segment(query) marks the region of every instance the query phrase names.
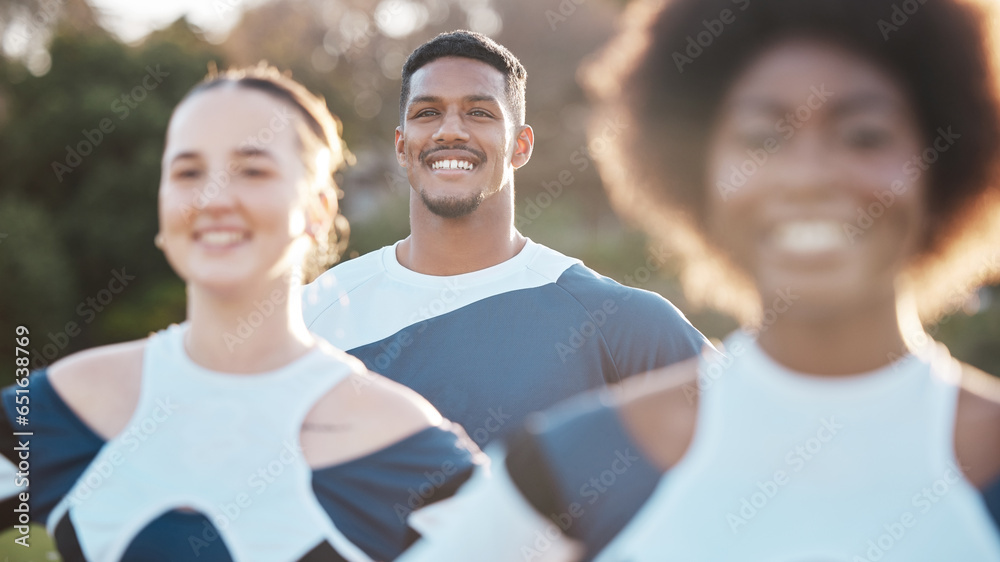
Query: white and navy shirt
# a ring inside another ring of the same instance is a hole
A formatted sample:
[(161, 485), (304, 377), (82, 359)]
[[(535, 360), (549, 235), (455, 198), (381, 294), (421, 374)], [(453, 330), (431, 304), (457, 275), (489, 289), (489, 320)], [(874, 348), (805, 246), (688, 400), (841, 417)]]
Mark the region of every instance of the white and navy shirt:
[(940, 344), (869, 373), (834, 379), (795, 373), (771, 360), (748, 334), (737, 332), (725, 342), (729, 357), (719, 362), (701, 359), (697, 426), (688, 451), (678, 464), (663, 473), (642, 453), (606, 396), (586, 396), (537, 417), (502, 448), (494, 448), (492, 477), (476, 474), (455, 497), (430, 508), (414, 525), (424, 531), (424, 540), (404, 556), (405, 562), (448, 562), (474, 558), (482, 562), (595, 560), (599, 562), (717, 561), (776, 562), (1000, 562), (1000, 479), (980, 492), (966, 480), (954, 454), (954, 425), (961, 367)]
[(448, 418), (462, 425), (480, 447), (513, 431), (529, 413), (544, 409), (567, 397), (695, 356), (708, 342), (671, 303), (655, 293), (627, 287), (594, 272), (578, 261), (529, 240), (520, 253), (497, 266), (461, 275), (435, 276), (420, 274), (400, 265), (393, 245), (336, 266), (307, 286), (304, 292), (304, 316), (310, 330), (362, 360), (368, 368), (418, 391)]
[[(32, 435), (13, 439), (29, 440), (31, 462), (28, 489), (33, 520), (47, 525), (65, 561), (208, 561), (387, 560), (396, 557), (417, 535), (405, 524), (409, 512), (451, 494), (467, 478), (477, 457), (476, 446), (448, 422), (416, 433), (371, 454), (333, 466), (312, 469), (306, 462), (298, 440), (302, 424), (315, 402), (351, 373), (365, 369), (357, 360), (323, 342), (307, 355), (277, 370), (253, 375), (233, 375), (204, 369), (190, 360), (183, 347), (184, 326), (174, 326), (150, 337), (144, 352), (141, 390), (137, 406), (125, 430), (107, 442), (96, 434), (64, 403), (42, 370), (30, 376), (31, 415), (27, 426), (16, 425), (15, 386), (2, 393), (3, 473), (12, 472), (18, 460), (14, 443), (8, 443), (14, 427)], [(26, 491), (11, 487), (12, 476), (0, 496)]]

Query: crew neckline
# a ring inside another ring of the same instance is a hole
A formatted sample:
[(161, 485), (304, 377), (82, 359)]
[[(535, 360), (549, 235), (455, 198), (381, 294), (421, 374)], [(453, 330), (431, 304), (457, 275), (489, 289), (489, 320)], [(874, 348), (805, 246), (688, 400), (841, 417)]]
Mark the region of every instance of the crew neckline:
[(407, 268), (398, 262), (395, 251), (402, 240), (382, 249), (382, 265), (390, 276), (409, 284), (430, 287), (445, 287), (460, 282), (464, 286), (483, 284), (522, 269), (532, 260), (541, 246), (527, 237), (525, 245), (516, 255), (501, 263), (479, 270), (455, 275), (439, 276), (420, 273)]
[(759, 345), (758, 341), (743, 330), (737, 330), (724, 342), (727, 350), (739, 344), (745, 348), (743, 362), (757, 379), (777, 387), (786, 392), (803, 392), (813, 394), (819, 393), (832, 396), (856, 397), (860, 394), (879, 393), (914, 379), (913, 375), (928, 365), (926, 358), (912, 352), (908, 352), (897, 359), (881, 367), (860, 373), (840, 375), (821, 375), (802, 372), (789, 368), (775, 360)]
[(214, 370), (199, 364), (192, 359), (188, 353), (184, 341), (190, 325), (186, 321), (180, 324), (173, 324), (167, 328), (165, 335), (170, 339), (168, 346), (186, 370), (205, 376), (224, 380), (269, 381), (282, 379), (292, 375), (303, 365), (323, 353), (323, 340), (317, 340), (316, 344), (303, 355), (279, 367), (266, 371), (247, 373), (240, 373)]

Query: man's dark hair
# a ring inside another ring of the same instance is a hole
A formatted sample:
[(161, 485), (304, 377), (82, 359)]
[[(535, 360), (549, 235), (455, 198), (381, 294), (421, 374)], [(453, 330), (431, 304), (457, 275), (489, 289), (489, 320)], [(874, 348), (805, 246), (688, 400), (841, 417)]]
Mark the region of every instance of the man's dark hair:
[[(944, 128), (962, 136), (955, 147), (941, 154), (927, 172), (927, 233), (916, 268), (925, 319), (934, 317), (946, 307), (944, 292), (951, 297), (997, 273), (983, 273), (991, 259), (985, 245), (971, 242), (985, 239), (1000, 215), (1000, 191), (996, 182), (1000, 140), (1000, 108), (985, 10), (957, 0), (916, 1), (876, 0), (663, 0), (656, 2), (634, 2), (628, 12), (624, 28), (599, 59), (585, 70), (586, 89), (609, 111), (629, 124), (610, 149), (596, 155), (611, 200), (622, 214), (673, 245), (685, 262), (685, 271), (705, 266), (705, 254), (718, 252), (707, 224), (706, 164), (710, 130), (723, 99), (738, 76), (764, 50), (788, 38), (813, 38), (846, 48), (873, 62), (894, 78), (912, 102), (924, 147)], [(694, 287), (694, 279), (684, 283), (699, 299), (734, 313), (736, 298), (726, 304)], [(708, 291), (720, 294), (740, 290), (735, 283), (727, 287), (715, 282)], [(716, 253), (712, 268), (727, 260)], [(993, 213), (993, 226), (983, 218)]]
[(506, 86), (507, 105), (517, 125), (525, 124), (525, 97), (526, 71), (520, 62), (508, 49), (482, 34), (464, 30), (440, 34), (413, 51), (403, 65), (400, 104), (400, 124), (404, 125), (406, 106), (409, 98), (411, 77), (420, 68), (438, 59), (446, 57), (462, 57), (484, 62), (500, 71), (505, 76)]

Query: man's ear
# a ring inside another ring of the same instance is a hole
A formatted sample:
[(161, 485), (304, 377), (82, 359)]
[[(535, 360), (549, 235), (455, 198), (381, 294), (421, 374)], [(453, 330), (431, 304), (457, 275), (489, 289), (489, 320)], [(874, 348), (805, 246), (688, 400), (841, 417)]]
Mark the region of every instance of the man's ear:
[(533, 148), (533, 129), (526, 124), (519, 127), (517, 135), (515, 148), (511, 159), (511, 163), (516, 170), (527, 163), (531, 156)]
[(403, 137), (403, 129), (402, 126), (395, 128), (395, 146), (397, 162), (402, 167), (406, 168), (405, 145)]

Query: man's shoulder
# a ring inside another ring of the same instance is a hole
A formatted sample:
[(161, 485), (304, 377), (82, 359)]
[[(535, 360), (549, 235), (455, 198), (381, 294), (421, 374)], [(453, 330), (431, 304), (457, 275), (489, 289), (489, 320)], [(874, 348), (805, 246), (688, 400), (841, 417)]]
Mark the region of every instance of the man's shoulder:
[(385, 271), (383, 260), (383, 254), (391, 246), (368, 253), (336, 265), (323, 273), (313, 281), (304, 287), (302, 292), (303, 306), (307, 320), (316, 317), (324, 310), (348, 294)]
[(557, 281), (558, 285), (591, 310), (603, 309), (607, 314), (614, 314), (621, 310), (625, 310), (630, 320), (641, 319), (661, 319), (665, 316), (687, 323), (686, 319), (680, 310), (660, 294), (647, 290), (626, 285), (600, 274), (579, 262), (566, 269)]

